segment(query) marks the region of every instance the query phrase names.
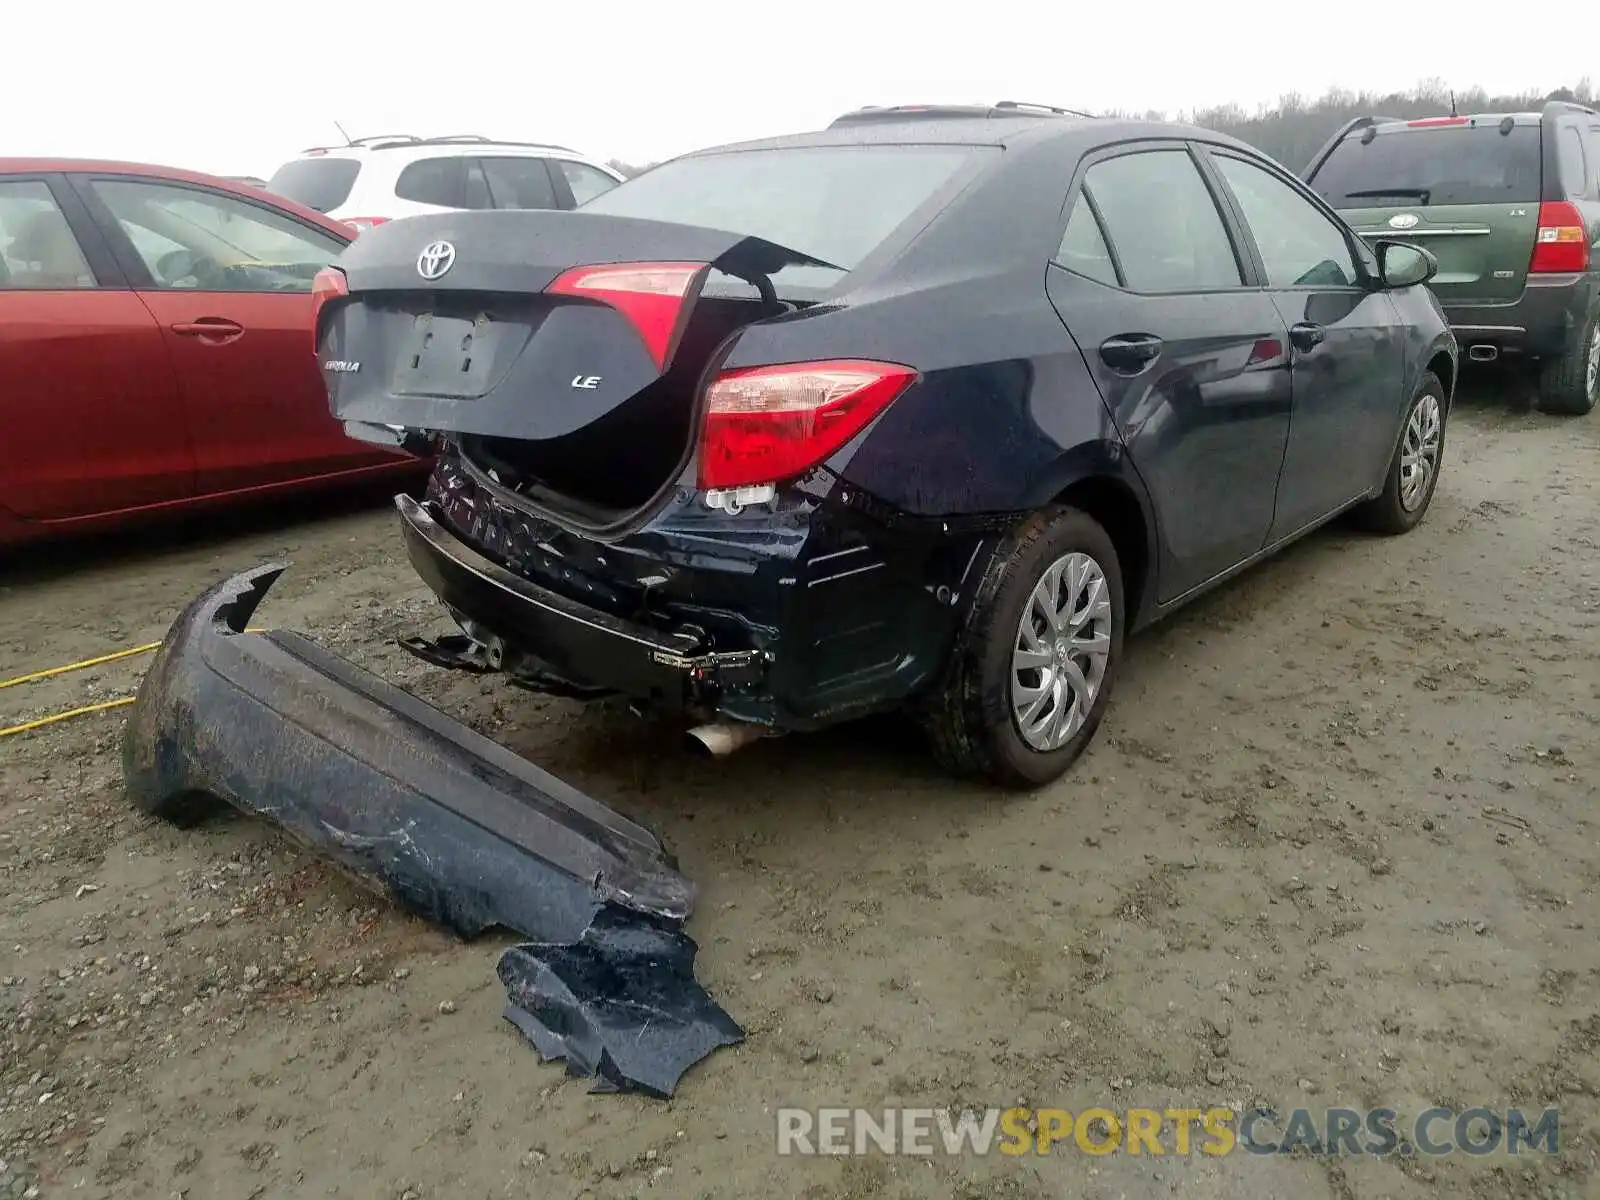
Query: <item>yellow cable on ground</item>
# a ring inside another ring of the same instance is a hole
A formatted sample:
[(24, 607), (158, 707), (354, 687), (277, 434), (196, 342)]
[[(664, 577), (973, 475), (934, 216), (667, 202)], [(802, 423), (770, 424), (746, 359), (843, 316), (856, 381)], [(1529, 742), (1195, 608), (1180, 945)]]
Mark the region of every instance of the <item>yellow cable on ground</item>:
[(158, 641), (64, 665), (34, 672), (0, 682), (0, 690), (14, 686), (150, 652), (158, 648), (162, 643)]
[(0, 730), (0, 737), (23, 733), (74, 717), (125, 706), (132, 704), (136, 697), (128, 696), (87, 706), (80, 707), (51, 715)]

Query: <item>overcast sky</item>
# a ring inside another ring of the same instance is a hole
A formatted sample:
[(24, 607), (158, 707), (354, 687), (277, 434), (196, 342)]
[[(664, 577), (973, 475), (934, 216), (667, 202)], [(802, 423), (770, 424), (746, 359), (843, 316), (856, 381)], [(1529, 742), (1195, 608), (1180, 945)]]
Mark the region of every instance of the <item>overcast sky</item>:
[[(1480, 84), (1492, 91), (1553, 89), (1600, 70), (1600, 12), (1587, 0), (1566, 8), (1560, 35), (1552, 11), (1466, 0), (1484, 19), (1430, 9), (1384, 4), (1350, 2), (1311, 7), (1251, 0), (1205, 4), (1043, 2), (889, 4), (879, 0), (807, 0), (794, 4), (717, 0), (508, 0), (216, 3), (197, 8), (138, 0), (6, 5), (0, 96), (6, 154), (90, 156), (160, 162), (219, 173), (267, 175), (304, 147), (340, 141), (335, 120), (356, 137), (378, 133), (481, 133), (507, 139), (554, 141), (602, 158), (649, 162), (709, 144), (820, 126), (844, 110), (872, 103), (1022, 99), (1088, 109), (1184, 109), (1233, 101), (1250, 108), (1292, 90), (1315, 96), (1334, 84), (1355, 90), (1406, 88), (1431, 75), (1458, 89)], [(1522, 52), (1516, 36), (1484, 36), (1503, 20), (1523, 29)]]

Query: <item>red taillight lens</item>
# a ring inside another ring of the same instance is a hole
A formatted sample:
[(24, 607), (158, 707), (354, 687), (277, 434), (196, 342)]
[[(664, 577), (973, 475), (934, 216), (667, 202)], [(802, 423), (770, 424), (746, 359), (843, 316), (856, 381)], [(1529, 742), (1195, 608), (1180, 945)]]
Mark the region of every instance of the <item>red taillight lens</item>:
[(591, 299), (614, 308), (630, 319), (637, 329), (658, 369), (664, 367), (674, 348), (693, 294), (709, 268), (709, 263), (634, 263), (575, 267), (562, 274), (545, 289), (548, 294)]
[(1574, 204), (1565, 201), (1541, 203), (1535, 244), (1529, 268), (1530, 273), (1577, 273), (1586, 271), (1589, 265), (1590, 249), (1588, 232), (1582, 215)]
[(319, 340), (321, 316), (324, 308), (331, 300), (346, 297), (350, 294), (347, 277), (340, 269), (333, 267), (325, 267), (315, 275), (312, 285), (312, 313), (311, 320), (314, 348)]
[(357, 236), (387, 221), (391, 218), (383, 217), (353, 217), (343, 219), (342, 223), (350, 227)]
[(702, 491), (773, 482), (795, 477), (828, 458), (889, 406), (917, 376), (916, 370), (901, 365), (861, 360), (838, 360), (724, 371), (708, 387), (699, 449), (698, 476)]

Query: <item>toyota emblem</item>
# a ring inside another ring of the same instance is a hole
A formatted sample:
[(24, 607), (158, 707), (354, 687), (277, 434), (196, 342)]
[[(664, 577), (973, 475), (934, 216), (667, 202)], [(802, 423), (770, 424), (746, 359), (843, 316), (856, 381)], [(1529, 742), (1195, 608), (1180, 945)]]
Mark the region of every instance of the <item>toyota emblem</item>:
[(417, 272), (424, 280), (433, 281), (440, 278), (450, 270), (455, 261), (456, 251), (452, 243), (441, 240), (428, 244), (420, 253), (416, 264)]
[(1415, 214), (1407, 213), (1400, 213), (1391, 217), (1388, 223), (1391, 228), (1398, 229), (1409, 229), (1415, 227), (1420, 219)]

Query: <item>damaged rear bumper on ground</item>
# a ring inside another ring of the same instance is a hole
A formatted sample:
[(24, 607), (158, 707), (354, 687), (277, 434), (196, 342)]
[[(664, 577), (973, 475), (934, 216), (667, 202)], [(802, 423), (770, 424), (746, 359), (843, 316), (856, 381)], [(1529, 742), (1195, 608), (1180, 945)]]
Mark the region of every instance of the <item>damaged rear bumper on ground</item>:
[[(280, 825), (293, 837), (384, 888), (399, 904), (466, 937), (501, 926), (536, 942), (511, 952), (519, 960), (566, 956), (574, 945), (618, 969), (588, 974), (621, 994), (523, 987), (507, 1015), (527, 1034), (529, 1020), (546, 1024), (543, 1038), (532, 1038), (545, 1057), (567, 1057), (571, 1071), (599, 1075), (608, 1088), (635, 1086), (662, 1095), (705, 1051), (743, 1036), (692, 979), (694, 943), (678, 930), (693, 906), (694, 888), (652, 833), (438, 711), (292, 632), (245, 632), (248, 621), (283, 567), (272, 564), (228, 579), (194, 600), (175, 622), (142, 684), (125, 734), (124, 767), (128, 795), (143, 810), (175, 820), (193, 819), (216, 799)], [(619, 1004), (648, 1027), (652, 1020), (704, 1026), (701, 1036), (659, 1042), (635, 1075), (619, 1074), (596, 1029), (617, 1029), (619, 1019), (584, 1016), (598, 1007), (613, 1014)], [(649, 1002), (641, 1009), (638, 937), (663, 937), (675, 947), (670, 979), (648, 989)], [(586, 1046), (571, 1056), (555, 1053), (570, 1030), (589, 1029)]]

